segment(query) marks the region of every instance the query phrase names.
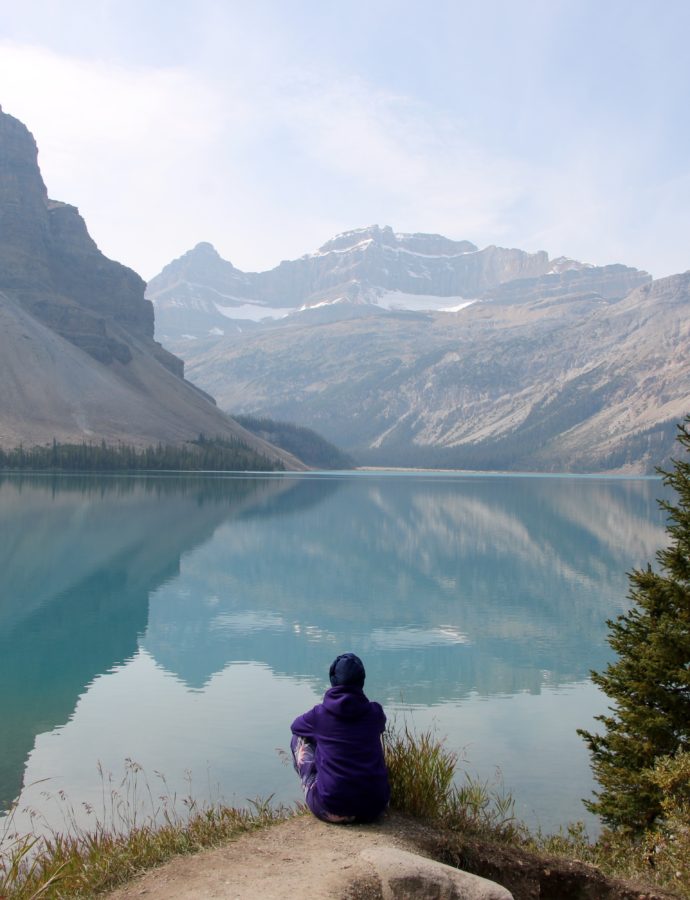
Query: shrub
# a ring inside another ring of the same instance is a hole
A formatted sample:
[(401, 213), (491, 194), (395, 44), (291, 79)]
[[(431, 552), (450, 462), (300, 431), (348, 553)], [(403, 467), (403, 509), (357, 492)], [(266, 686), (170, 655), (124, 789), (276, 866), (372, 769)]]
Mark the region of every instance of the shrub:
[(673, 756), (659, 758), (649, 777), (662, 793), (661, 814), (655, 828), (647, 833), (645, 840), (646, 855), (654, 869), (669, 883), (682, 892), (684, 897), (690, 897), (690, 752), (680, 751)]

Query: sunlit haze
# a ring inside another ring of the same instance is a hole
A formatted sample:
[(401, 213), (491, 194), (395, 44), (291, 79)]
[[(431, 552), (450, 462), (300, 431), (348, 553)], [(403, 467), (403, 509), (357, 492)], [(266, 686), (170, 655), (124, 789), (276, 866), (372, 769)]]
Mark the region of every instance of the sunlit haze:
[(346, 4), (283, 0), (164, 2), (0, 1), (0, 104), (29, 127), (39, 145), (39, 163), (51, 197), (77, 204), (102, 252), (151, 278), (168, 262), (201, 241), (209, 241), (239, 268), (257, 271), (312, 251), (340, 231), (378, 222), (402, 231), (438, 232), (452, 238), (571, 256), (597, 264), (623, 262), (661, 276), (690, 269), (690, 149), (689, 145), (690, 5), (684, 0), (662, 2), (503, 2), (352, 0)]

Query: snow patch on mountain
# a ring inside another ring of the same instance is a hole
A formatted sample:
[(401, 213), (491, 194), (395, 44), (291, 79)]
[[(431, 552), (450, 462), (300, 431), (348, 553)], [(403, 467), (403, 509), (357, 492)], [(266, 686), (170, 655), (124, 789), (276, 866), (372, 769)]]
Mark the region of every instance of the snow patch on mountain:
[(356, 243), (352, 245), (339, 248), (321, 249), (312, 253), (306, 254), (301, 257), (303, 259), (313, 259), (328, 256), (334, 254), (347, 254), (357, 250), (362, 250), (364, 249), (373, 243), (373, 239), (369, 238)]
[[(393, 290), (389, 291), (369, 291), (364, 298), (364, 302), (388, 311), (431, 312), (457, 312), (478, 301), (457, 296), (443, 297), (434, 295), (414, 294)], [(216, 304), (216, 309), (226, 318), (260, 323), (269, 320), (273, 321), (327, 307), (353, 302), (350, 298), (341, 295), (332, 299), (325, 299), (295, 308), (280, 308), (245, 302), (232, 306)]]
[(222, 306), (216, 303), (216, 309), (225, 317), (231, 319), (247, 320), (259, 323), (266, 320), (275, 320), (284, 318), (296, 310), (289, 308), (278, 308), (261, 305), (257, 303), (245, 303), (235, 306)]
[(461, 297), (443, 297), (435, 295), (427, 295), (406, 293), (398, 291), (385, 291), (370, 302), (384, 309), (393, 311), (457, 312), (478, 301), (474, 300)]

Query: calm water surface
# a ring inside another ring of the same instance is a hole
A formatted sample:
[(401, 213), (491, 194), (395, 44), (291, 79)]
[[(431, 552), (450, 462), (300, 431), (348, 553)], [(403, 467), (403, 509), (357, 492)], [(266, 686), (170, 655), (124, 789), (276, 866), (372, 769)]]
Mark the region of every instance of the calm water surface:
[(660, 480), (418, 474), (348, 473), (304, 476), (5, 477), (0, 482), (0, 810), (19, 799), (18, 824), (34, 810), (59, 827), (63, 811), (56, 797), (63, 790), (78, 817), (86, 816), (84, 804), (102, 804), (103, 777), (121, 778), (127, 758), (142, 765), (158, 794), (163, 773), (168, 790), (201, 798), (243, 804), (251, 797), (298, 800), (297, 780), (284, 759), (291, 719), (321, 699), (331, 658), (345, 650), (357, 652), (366, 661), (368, 695), (383, 702), (389, 715), (422, 729), (433, 725), (463, 757), (466, 771), (492, 781), (500, 773), (523, 819), (548, 829), (586, 816), (580, 800), (593, 790), (586, 748), (574, 732), (607, 706), (587, 675), (610, 660), (605, 621), (628, 608), (626, 570), (651, 560), (665, 542), (664, 519), (655, 499), (668, 494)]

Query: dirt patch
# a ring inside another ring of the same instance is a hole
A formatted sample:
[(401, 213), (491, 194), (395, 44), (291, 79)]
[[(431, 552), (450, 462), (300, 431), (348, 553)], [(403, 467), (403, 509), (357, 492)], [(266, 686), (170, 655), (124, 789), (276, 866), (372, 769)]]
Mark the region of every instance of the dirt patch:
[(218, 849), (176, 859), (143, 875), (107, 896), (112, 900), (204, 900), (208, 898), (233, 898), (237, 900), (276, 900), (307, 896), (316, 900), (382, 900), (382, 891), (374, 869), (359, 855), (366, 847), (391, 846), (415, 852), (495, 881), (512, 891), (515, 900), (669, 900), (675, 895), (645, 890), (604, 876), (593, 866), (532, 854), (442, 831), (392, 813), (376, 824), (364, 826), (331, 826), (306, 815), (242, 836)]
[(416, 850), (403, 824), (392, 818), (369, 826), (343, 826), (329, 825), (306, 815), (241, 836), (223, 847), (193, 856), (180, 857), (138, 878), (109, 895), (110, 900), (185, 900), (224, 897), (245, 900), (284, 900), (289, 897), (340, 898), (351, 900), (379, 900), (381, 892), (371, 866), (359, 857), (365, 847), (384, 845)]

